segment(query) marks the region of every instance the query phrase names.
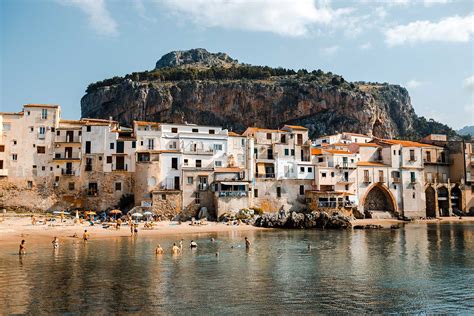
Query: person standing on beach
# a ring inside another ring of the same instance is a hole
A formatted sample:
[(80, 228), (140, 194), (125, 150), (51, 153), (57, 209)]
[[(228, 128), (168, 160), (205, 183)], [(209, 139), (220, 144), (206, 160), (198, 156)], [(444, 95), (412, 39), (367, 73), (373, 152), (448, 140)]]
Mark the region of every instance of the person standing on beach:
[(85, 230), (83, 234), (83, 238), (84, 242), (87, 242), (89, 238), (89, 234), (87, 230)]
[(131, 235), (132, 237), (134, 234), (134, 225), (130, 220), (129, 223)]
[(33, 214), (31, 217), (32, 224), (33, 226), (36, 225), (37, 220), (35, 216)]
[(251, 244), (247, 237), (245, 237), (245, 245), (247, 250), (250, 249)]
[(26, 249), (25, 242), (27, 241), (23, 240), (22, 240), (19, 247), (19, 255), (25, 255), (26, 253)]

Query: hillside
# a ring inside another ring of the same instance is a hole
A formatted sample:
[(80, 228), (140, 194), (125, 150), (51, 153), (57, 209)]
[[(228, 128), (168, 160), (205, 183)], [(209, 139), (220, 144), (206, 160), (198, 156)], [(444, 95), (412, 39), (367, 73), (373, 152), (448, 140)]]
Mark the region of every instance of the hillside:
[(198, 124), (219, 125), (241, 133), (248, 126), (276, 128), (288, 123), (303, 125), (309, 129), (311, 137), (342, 131), (372, 134), (379, 137), (401, 137), (415, 139), (430, 133), (447, 133), (450, 137), (457, 134), (446, 125), (416, 116), (406, 89), (397, 85), (359, 82), (348, 82), (342, 77), (329, 72), (298, 70), (241, 64), (224, 53), (212, 54), (203, 49), (170, 52), (157, 61), (155, 69), (100, 81), (89, 85), (81, 103), (82, 117), (107, 118), (111, 116), (125, 125), (131, 125), (133, 120), (151, 120), (163, 122), (190, 122)]

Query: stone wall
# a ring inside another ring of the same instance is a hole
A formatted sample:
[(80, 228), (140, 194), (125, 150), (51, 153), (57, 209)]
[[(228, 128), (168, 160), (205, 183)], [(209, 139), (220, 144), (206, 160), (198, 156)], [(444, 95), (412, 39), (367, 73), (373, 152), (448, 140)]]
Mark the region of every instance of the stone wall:
[(181, 214), (182, 208), (182, 196), (181, 191), (157, 190), (152, 192), (152, 211), (158, 215), (168, 219), (172, 219)]

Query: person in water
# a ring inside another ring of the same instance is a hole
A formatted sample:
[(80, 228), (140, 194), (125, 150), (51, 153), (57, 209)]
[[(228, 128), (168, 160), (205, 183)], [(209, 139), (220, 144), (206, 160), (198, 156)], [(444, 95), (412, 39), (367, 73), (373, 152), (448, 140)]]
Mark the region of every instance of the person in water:
[(59, 241), (58, 237), (54, 237), (53, 241), (52, 242), (53, 247), (54, 249), (58, 249), (59, 247)]
[(197, 243), (192, 240), (191, 240), (190, 244), (190, 248), (193, 249), (197, 248), (198, 244), (197, 246)]
[(157, 255), (165, 253), (164, 252), (163, 248), (159, 245), (161, 244), (158, 244), (155, 250), (155, 254)]
[(251, 245), (251, 244), (247, 237), (245, 237), (245, 243), (246, 249), (249, 249)]
[(180, 250), (180, 248), (175, 244), (177, 243), (173, 243), (172, 252), (172, 254), (179, 254)]
[(23, 240), (22, 240), (19, 247), (19, 255), (25, 255), (26, 253), (26, 249), (25, 242), (27, 241)]
[(85, 242), (88, 241), (89, 237), (89, 234), (87, 230), (85, 230), (83, 234), (83, 239)]
[(181, 251), (183, 250), (183, 243), (184, 239), (181, 239), (179, 243), (180, 252)]

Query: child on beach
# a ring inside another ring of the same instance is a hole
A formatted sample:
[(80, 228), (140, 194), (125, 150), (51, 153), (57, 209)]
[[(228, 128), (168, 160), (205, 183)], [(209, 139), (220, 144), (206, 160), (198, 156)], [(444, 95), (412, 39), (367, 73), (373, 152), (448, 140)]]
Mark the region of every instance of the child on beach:
[(59, 247), (59, 241), (58, 237), (54, 237), (53, 241), (52, 242), (53, 247), (54, 249), (58, 249)]
[(87, 242), (89, 238), (89, 234), (86, 229), (83, 234), (83, 239), (86, 243)]
[(23, 240), (22, 240), (19, 247), (19, 255), (25, 255), (26, 253), (26, 249), (25, 242), (27, 241)]

